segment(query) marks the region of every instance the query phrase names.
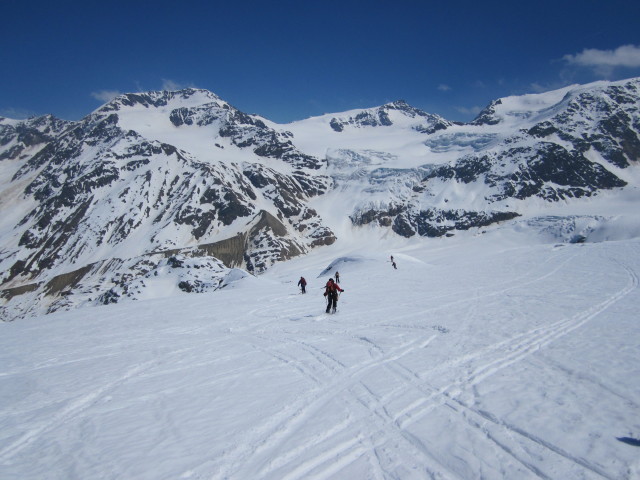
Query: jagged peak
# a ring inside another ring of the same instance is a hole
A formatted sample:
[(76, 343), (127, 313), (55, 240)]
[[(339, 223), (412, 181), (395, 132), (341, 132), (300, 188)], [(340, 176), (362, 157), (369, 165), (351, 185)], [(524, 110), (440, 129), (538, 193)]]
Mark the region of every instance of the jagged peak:
[(219, 107), (226, 103), (218, 96), (209, 90), (194, 88), (187, 88), (185, 89), (170, 91), (164, 90), (122, 94), (118, 96), (98, 109), (95, 113), (106, 113), (120, 110), (124, 108), (140, 106), (147, 108), (153, 107), (157, 108), (164, 107), (172, 103), (176, 103), (176, 107), (185, 106), (197, 106), (211, 104), (217, 104)]
[(620, 89), (632, 90), (636, 95), (640, 88), (640, 77), (616, 81), (598, 81), (583, 85), (573, 84), (557, 89), (539, 93), (509, 96), (494, 100), (486, 107), (478, 115), (470, 124), (475, 125), (495, 125), (504, 123), (509, 119), (526, 119), (535, 115), (546, 114), (553, 114), (564, 108), (572, 101), (580, 97), (590, 96), (592, 98), (616, 95)]
[[(392, 126), (398, 120), (402, 123), (408, 122), (413, 124), (414, 129), (421, 131), (429, 132), (446, 128), (453, 123), (436, 114), (431, 114), (409, 104), (404, 100), (400, 99), (380, 106), (371, 108), (351, 111), (331, 116), (330, 126), (334, 131), (339, 132), (343, 131), (344, 127), (348, 125), (354, 126), (359, 128), (364, 127)], [(394, 116), (391, 112), (398, 112), (401, 116)], [(400, 119), (404, 116), (404, 120)]]

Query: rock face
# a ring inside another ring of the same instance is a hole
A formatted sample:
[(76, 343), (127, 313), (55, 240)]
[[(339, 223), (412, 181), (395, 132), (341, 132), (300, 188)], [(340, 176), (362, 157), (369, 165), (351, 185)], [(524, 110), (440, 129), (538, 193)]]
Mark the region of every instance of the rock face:
[(437, 115), (427, 113), (409, 105), (404, 100), (400, 100), (382, 106), (375, 109), (367, 109), (347, 117), (333, 117), (330, 122), (331, 128), (337, 132), (343, 132), (347, 126), (355, 127), (359, 128), (364, 127), (382, 127), (395, 125), (391, 117), (391, 112), (397, 112), (407, 119), (417, 119), (418, 121), (413, 123), (412, 128), (422, 133), (430, 134), (448, 128), (454, 124)]
[[(366, 203), (356, 208), (351, 217), (355, 225), (376, 224), (389, 227), (402, 236), (441, 236), (453, 231), (482, 226), (519, 216), (528, 200), (541, 199), (548, 202), (562, 201), (595, 195), (603, 191), (627, 186), (623, 170), (640, 161), (640, 79), (612, 84), (603, 83), (546, 94), (497, 100), (488, 107), (469, 125), (451, 127), (427, 139), (425, 143), (434, 154), (455, 154), (454, 160), (394, 172), (384, 184), (398, 185), (400, 177), (404, 183), (397, 193), (374, 205)], [(380, 172), (373, 172), (370, 183), (380, 190)]]
[[(1, 281), (6, 292), (17, 286), (48, 284), (50, 280), (89, 265), (98, 265), (117, 257), (131, 269), (128, 259), (143, 257), (151, 253), (188, 249), (196, 245), (206, 245), (241, 236), (243, 250), (233, 265), (258, 274), (273, 264), (335, 241), (333, 233), (306, 201), (325, 192), (331, 187), (332, 179), (318, 172), (324, 161), (298, 151), (285, 133), (276, 132), (257, 117), (240, 112), (208, 91), (190, 89), (177, 92), (154, 92), (121, 96), (78, 122), (64, 122), (49, 116), (20, 122), (4, 119), (0, 123), (0, 159), (3, 168), (2, 203), (4, 209), (11, 205), (13, 212), (2, 220), (3, 232), (11, 232), (1, 238)], [(110, 265), (110, 271), (121, 278), (140, 277)], [(130, 127), (142, 119), (153, 127), (139, 130)], [(177, 138), (179, 146), (162, 140), (162, 134), (169, 128), (168, 138)], [(194, 151), (180, 147), (193, 141)], [(95, 300), (99, 302), (105, 292), (96, 292)], [(47, 289), (48, 296), (60, 292)]]
[(257, 274), (280, 262), (337, 240), (330, 227), (310, 204), (311, 200), (332, 190), (342, 207), (346, 198), (353, 209), (345, 212), (356, 226), (373, 225), (405, 237), (451, 235), (458, 231), (508, 221), (525, 213), (529, 203), (571, 201), (625, 187), (631, 176), (624, 174), (640, 160), (640, 79), (610, 83), (604, 82), (535, 95), (502, 98), (493, 102), (470, 124), (453, 123), (399, 101), (376, 108), (331, 115), (281, 126), (260, 117), (243, 113), (209, 91), (196, 89), (122, 95), (81, 120), (73, 123), (46, 116), (20, 121), (0, 118), (0, 316), (4, 320), (88, 304), (101, 304), (165, 293), (170, 283), (179, 293), (220, 289), (241, 271)]

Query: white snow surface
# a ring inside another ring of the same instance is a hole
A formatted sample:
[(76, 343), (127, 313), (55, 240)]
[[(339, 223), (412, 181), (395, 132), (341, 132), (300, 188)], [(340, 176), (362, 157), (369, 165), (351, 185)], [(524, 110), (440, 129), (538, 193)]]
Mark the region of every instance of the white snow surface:
[[(640, 362), (638, 308), (640, 304), (640, 238), (616, 238), (616, 229), (600, 223), (602, 242), (577, 244), (558, 243), (562, 231), (552, 217), (545, 217), (547, 237), (530, 233), (541, 228), (531, 222), (443, 239), (352, 238), (276, 266), (260, 277), (230, 275), (226, 288), (210, 294), (188, 294), (78, 310), (0, 324), (0, 479), (49, 479), (539, 479), (640, 479)], [(336, 314), (325, 314), (322, 286), (339, 267), (342, 292)], [(307, 294), (301, 296), (296, 285), (301, 275), (308, 279)], [(390, 255), (394, 256), (398, 269), (391, 268)], [(630, 225), (638, 217), (625, 217)]]
[[(224, 275), (224, 288), (211, 293), (183, 293), (167, 275), (150, 278), (141, 299), (108, 306), (84, 308), (0, 324), (0, 480), (327, 479), (640, 479), (640, 290), (637, 285), (640, 272), (640, 170), (637, 165), (615, 172), (631, 184), (623, 190), (603, 191), (594, 197), (556, 202), (511, 202), (523, 217), (499, 225), (457, 233), (451, 238), (402, 238), (387, 229), (354, 226), (347, 216), (363, 205), (403, 197), (412, 185), (396, 170), (448, 163), (466, 153), (488, 150), (512, 131), (513, 124), (526, 125), (551, 115), (554, 106), (576, 89), (569, 88), (549, 94), (504, 98), (494, 112), (503, 122), (494, 126), (454, 126), (427, 137), (410, 129), (359, 129), (348, 125), (341, 134), (330, 129), (333, 114), (273, 128), (292, 132), (300, 150), (327, 159), (337, 188), (308, 202), (338, 237), (337, 243), (273, 267), (258, 278), (234, 268)], [(169, 107), (143, 117), (146, 106), (119, 110), (120, 126), (139, 130), (148, 139), (169, 142), (206, 161), (241, 162), (241, 151), (215, 134), (215, 128), (175, 127), (168, 120)], [(434, 205), (473, 205), (482, 189), (443, 188), (432, 200)], [(324, 314), (323, 285), (339, 269), (343, 289), (336, 314)], [(0, 233), (25, 213), (5, 210)], [(11, 178), (19, 164), (5, 161), (0, 169), (0, 179)], [(26, 183), (5, 192), (0, 207), (12, 203)], [(146, 237), (145, 232), (121, 247), (123, 259), (135, 253), (132, 243)], [(307, 279), (307, 295), (301, 295), (296, 285), (301, 275)]]

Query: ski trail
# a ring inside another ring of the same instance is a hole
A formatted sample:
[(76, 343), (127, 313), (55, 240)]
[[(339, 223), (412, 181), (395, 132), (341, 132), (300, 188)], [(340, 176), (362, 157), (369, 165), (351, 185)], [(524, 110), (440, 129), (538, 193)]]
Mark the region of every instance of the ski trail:
[[(364, 362), (348, 366), (321, 348), (298, 339), (257, 335), (249, 338), (267, 353), (300, 373), (315, 385), (305, 395), (247, 433), (243, 439), (225, 453), (221, 469), (214, 478), (245, 476), (265, 478), (328, 478), (340, 471), (335, 464), (343, 468), (365, 456), (385, 473), (376, 449), (391, 439), (410, 450), (432, 477), (445, 478), (455, 474), (439, 463), (420, 439), (406, 429), (436, 408), (445, 405), (458, 412), (459, 419), (492, 443), (497, 450), (513, 458), (517, 463), (537, 477), (548, 478), (523, 454), (475, 426), (481, 424), (479, 420), (468, 420), (474, 415), (482, 417), (481, 413), (462, 408), (462, 401), (458, 399), (465, 391), (580, 327), (623, 298), (638, 286), (638, 278), (632, 270), (624, 266), (629, 278), (627, 286), (598, 303), (570, 317), (526, 332), (430, 369), (402, 373), (399, 369), (406, 369), (399, 361), (406, 356), (428, 345), (435, 336), (419, 336), (385, 353), (380, 347)], [(347, 419), (326, 427), (321, 434), (310, 438), (288, 453), (278, 454), (284, 444), (334, 397), (340, 397), (350, 414)], [(403, 383), (382, 397), (376, 397), (363, 381), (366, 374), (381, 366), (390, 371)], [(606, 472), (583, 459), (577, 459), (556, 446), (543, 442), (535, 442), (535, 437), (510, 426), (502, 426), (501, 433), (524, 438), (583, 468), (606, 478)], [(439, 388), (430, 387), (427, 379), (441, 370), (461, 371), (459, 367), (466, 364), (470, 365), (463, 374)], [(418, 400), (413, 399), (396, 413), (389, 409), (390, 402), (401, 400), (409, 389), (420, 391), (424, 397)], [(543, 280), (558, 272), (574, 255), (553, 269), (525, 284)], [(358, 435), (347, 438), (356, 421)], [(361, 438), (379, 438), (368, 445), (364, 445)], [(356, 420), (363, 407), (371, 412)], [(352, 339), (365, 337), (355, 335), (347, 327), (346, 331)], [(522, 284), (508, 288), (522, 288)], [(313, 449), (321, 451), (309, 455)], [(427, 327), (416, 330), (426, 332)]]
[[(413, 461), (421, 459), (421, 465), (432, 478), (447, 478), (451, 475), (457, 478), (457, 474), (433, 455), (423, 441), (402, 427), (394, 420), (394, 416), (389, 410), (386, 398), (377, 396), (361, 381), (349, 390), (350, 396), (344, 397), (346, 402), (350, 405), (352, 410), (356, 410), (355, 403), (364, 407), (368, 413), (361, 421), (363, 429), (367, 430), (369, 437), (379, 439), (374, 445), (378, 448), (389, 443), (398, 442), (403, 445), (402, 451), (408, 451)], [(394, 448), (399, 449), (399, 445)]]
[(94, 390), (77, 398), (51, 416), (39, 426), (26, 432), (15, 441), (0, 450), (0, 463), (4, 463), (26, 448), (43, 435), (86, 411), (108, 392), (115, 389), (124, 384), (129, 380), (145, 372), (149, 371), (152, 367), (169, 362), (168, 357), (196, 350), (198, 347), (187, 347), (168, 352), (163, 356), (141, 363), (126, 370), (124, 374)]
[[(435, 409), (448, 403), (453, 402), (469, 411), (501, 427), (553, 452), (561, 457), (605, 478), (614, 479), (602, 469), (585, 459), (574, 456), (560, 448), (535, 436), (515, 426), (506, 424), (486, 412), (481, 412), (470, 407), (458, 399), (464, 389), (474, 385), (505, 368), (517, 362), (546, 345), (580, 327), (626, 296), (638, 287), (638, 277), (629, 267), (623, 266), (627, 272), (629, 279), (627, 286), (603, 301), (574, 316), (547, 327), (535, 329), (517, 338), (507, 350), (507, 354), (484, 362), (456, 381), (437, 389), (422, 380), (426, 372), (419, 374), (398, 363), (385, 366), (404, 379), (407, 388), (394, 392), (394, 396), (403, 395), (408, 388), (415, 388), (426, 396), (410, 404), (395, 415), (392, 420), (401, 428), (405, 429)], [(498, 447), (512, 456), (528, 469), (537, 475), (541, 473), (530, 462), (519, 457), (508, 447), (494, 438), (490, 438)], [(479, 358), (483, 355), (502, 351), (506, 343), (501, 341), (499, 350), (495, 346), (474, 357)], [(475, 356), (464, 356), (464, 362), (467, 362)], [(387, 398), (385, 402), (389, 403), (392, 399)], [(467, 418), (467, 423), (471, 424)]]
[(4, 463), (34, 442), (44, 434), (74, 417), (91, 407), (95, 402), (107, 392), (116, 388), (131, 378), (146, 370), (158, 362), (156, 359), (136, 366), (127, 370), (124, 374), (115, 380), (105, 384), (101, 387), (72, 401), (65, 407), (56, 413), (46, 421), (42, 423), (39, 427), (30, 429), (14, 442), (0, 450), (0, 462)]
[[(276, 354), (288, 365), (309, 378), (315, 386), (304, 395), (294, 402), (286, 406), (246, 434), (244, 438), (226, 451), (224, 457), (216, 460), (222, 464), (220, 471), (211, 478), (216, 479), (223, 479), (237, 474), (239, 469), (248, 467), (250, 460), (259, 451), (274, 451), (295, 431), (300, 428), (308, 419), (312, 415), (339, 393), (344, 391), (372, 370), (387, 362), (394, 361), (414, 351), (415, 345), (424, 343), (425, 339), (419, 337), (402, 345), (391, 351), (384, 357), (377, 359), (371, 359), (336, 373), (332, 367), (323, 364), (325, 368), (329, 369), (329, 374), (321, 378), (306, 365), (301, 365), (300, 360), (293, 356), (283, 355), (280, 350)], [(271, 469), (267, 469), (266, 474), (270, 473)], [(252, 342), (251, 337), (246, 340)]]
[[(287, 474), (280, 478), (283, 480), (293, 480), (301, 478), (312, 478), (317, 479), (326, 478), (332, 474), (339, 472), (340, 470), (354, 461), (360, 458), (366, 453), (366, 449), (363, 445), (363, 437), (357, 436), (324, 452), (320, 455), (304, 462)], [(329, 467), (322, 472), (309, 476), (310, 472), (325, 463), (329, 463)]]
[[(362, 417), (358, 422), (360, 443), (362, 443), (362, 438), (371, 438), (375, 436), (382, 439), (377, 443), (373, 442), (365, 449), (360, 445), (356, 449), (351, 442), (340, 442), (341, 448), (330, 448), (331, 453), (328, 457), (325, 449), (311, 458), (304, 461), (303, 465), (294, 468), (294, 472), (305, 476), (294, 476), (290, 474), (283, 478), (327, 478), (337, 471), (335, 457), (339, 457), (344, 460), (338, 462), (342, 467), (348, 465), (347, 458), (354, 462), (366, 454), (375, 471), (384, 470), (375, 451), (378, 447), (392, 438), (405, 444), (405, 448), (413, 451), (413, 456), (423, 460), (423, 467), (428, 470), (437, 460), (430, 456), (427, 451), (415, 446), (420, 443), (414, 438), (408, 437), (385, 423), (390, 422), (390, 413), (379, 414), (371, 409), (370, 405), (373, 401), (364, 399), (362, 394), (355, 393), (356, 388), (367, 392), (367, 398), (375, 398), (375, 396), (362, 380), (358, 380), (351, 386), (339, 392), (340, 396), (350, 413), (349, 417), (356, 416), (364, 405), (368, 412), (364, 421)], [(277, 461), (271, 461), (268, 468), (263, 468), (260, 472), (260, 476), (264, 477), (287, 464), (292, 463), (302, 454), (308, 452), (324, 443), (335, 445), (328, 440), (336, 439), (349, 428), (353, 428), (352, 422), (346, 422), (323, 435), (306, 442), (289, 454), (279, 457)], [(335, 366), (322, 361), (327, 370), (327, 374), (335, 374)], [(417, 342), (417, 348), (422, 348), (432, 340), (433, 336), (427, 339)], [(377, 422), (375, 429), (371, 430), (372, 420), (377, 417), (384, 423)], [(311, 477), (306, 475), (312, 470), (317, 469), (326, 463), (324, 469), (320, 469)], [(397, 359), (413, 351), (413, 348), (400, 355), (392, 358)], [(354, 456), (349, 452), (354, 449)], [(332, 356), (327, 357), (333, 361)], [(379, 404), (379, 400), (373, 400)]]
[[(575, 330), (626, 296), (638, 286), (638, 277), (634, 272), (625, 267), (629, 277), (629, 281), (626, 287), (594, 306), (567, 319), (561, 320), (553, 324), (531, 330), (511, 339), (506, 340), (490, 346), (478, 352), (463, 356), (446, 364), (447, 369), (487, 357), (486, 361), (480, 362), (465, 375), (440, 389), (438, 393), (452, 395), (459, 394), (463, 388), (473, 386), (509, 366), (520, 361), (543, 347)], [(421, 372), (415, 374), (417, 378), (422, 379), (445, 368), (441, 366)], [(499, 354), (495, 357), (491, 357), (495, 353)]]
[[(551, 325), (534, 329), (515, 338), (501, 342), (482, 352), (466, 356), (457, 360), (455, 364), (466, 363), (489, 355), (489, 360), (479, 364), (466, 375), (438, 390), (429, 393), (421, 400), (413, 403), (394, 416), (389, 413), (383, 405), (381, 410), (388, 419), (387, 425), (394, 425), (398, 432), (402, 432), (402, 438), (425, 456), (424, 461), (428, 463), (433, 461), (426, 451), (420, 449), (421, 443), (407, 433), (406, 428), (437, 407), (445, 404), (447, 400), (460, 395), (464, 389), (474, 385), (503, 369), (521, 360), (551, 342), (578, 328), (632, 291), (638, 284), (637, 276), (627, 268), (630, 279), (627, 287), (596, 305), (568, 319), (564, 319)], [(336, 374), (344, 365), (326, 352), (322, 351), (316, 347), (312, 348), (304, 342), (296, 342), (305, 348), (319, 364), (327, 369), (328, 373), (325, 377)], [(422, 337), (407, 348), (374, 362), (369, 362), (361, 366), (361, 374), (364, 369), (382, 365), (388, 366), (414, 350), (428, 345), (433, 337), (426, 338)], [(274, 355), (295, 368), (319, 386), (326, 386), (325, 381), (309, 370), (308, 364), (300, 361), (298, 357), (289, 356), (280, 352)], [(405, 388), (417, 388), (417, 382), (405, 380)], [(285, 433), (288, 429), (281, 426), (282, 437), (280, 443), (289, 436)], [(507, 355), (501, 353), (497, 358), (491, 358), (493, 353), (504, 351), (506, 346)], [(520, 460), (521, 464), (533, 472), (531, 465), (524, 460)], [(314, 468), (318, 466), (314, 461), (308, 464)], [(391, 435), (397, 432), (391, 432), (387, 426), (387, 434)], [(448, 366), (453, 367), (454, 363), (450, 362)], [(416, 378), (422, 378), (416, 372)], [(278, 439), (270, 439), (272, 443)], [(265, 441), (261, 448), (265, 448)]]
[(470, 413), (474, 414), (481, 418), (490, 422), (504, 430), (515, 433), (528, 440), (555, 453), (561, 457), (586, 469), (600, 476), (609, 480), (616, 480), (616, 478), (610, 475), (600, 467), (585, 459), (573, 455), (561, 448), (530, 433), (519, 427), (505, 422), (486, 412), (472, 408), (460, 401), (452, 398), (452, 401)]
[[(401, 413), (409, 419), (403, 422), (399, 421), (398, 414), (394, 418), (394, 422), (403, 430), (437, 408), (444, 406), (449, 407), (449, 412), (453, 412), (474, 431), (478, 433), (480, 439), (486, 438), (506, 454), (540, 478), (548, 479), (552, 478), (540, 470), (531, 460), (523, 457), (531, 457), (530, 449), (522, 450), (521, 443), (513, 440), (513, 434), (540, 447), (556, 454), (563, 459), (610, 480), (615, 480), (602, 469), (584, 459), (572, 455), (564, 450), (529, 433), (522, 429), (504, 422), (489, 413), (471, 407), (443, 389), (437, 389), (424, 383), (418, 383), (409, 379), (413, 372), (407, 372), (410, 376), (402, 374), (413, 387), (425, 395), (425, 399), (419, 402), (415, 402), (412, 407), (419, 407), (418, 413), (411, 415), (406, 412)], [(488, 429), (486, 422), (487, 420), (498, 427), (498, 432), (493, 432)], [(502, 441), (497, 437), (500, 433), (508, 437), (510, 441)], [(514, 448), (518, 448), (521, 452), (517, 453)]]
[[(385, 422), (384, 428), (380, 427), (383, 438), (394, 438), (396, 434), (400, 434), (406, 447), (414, 450), (414, 454), (424, 457), (425, 464), (432, 464), (434, 460), (425, 449), (421, 449), (422, 443), (406, 431), (406, 427), (436, 407), (450, 403), (456, 396), (461, 394), (464, 387), (472, 386), (501, 370), (522, 359), (546, 345), (578, 328), (627, 295), (638, 286), (637, 276), (630, 270), (626, 269), (629, 276), (628, 286), (594, 306), (569, 318), (544, 327), (534, 329), (517, 337), (492, 346), (476, 354), (465, 356), (455, 363), (463, 363), (502, 351), (507, 347), (507, 352), (478, 365), (465, 376), (438, 390), (425, 391), (420, 383), (421, 375), (411, 371), (411, 379), (402, 374), (405, 383), (383, 399), (366, 400), (362, 394), (356, 394), (353, 386), (347, 389), (351, 396), (342, 395), (353, 412), (353, 397), (373, 412), (370, 418)], [(391, 415), (386, 406), (391, 399), (401, 397), (408, 388), (415, 388), (422, 391), (426, 397), (409, 405), (398, 414)], [(549, 478), (530, 462), (515, 453), (508, 446), (484, 432), (487, 437), (501, 450), (515, 459), (518, 463), (538, 477)], [(564, 458), (606, 478), (609, 478), (604, 471), (586, 461), (573, 457), (555, 446), (542, 442), (535, 442)], [(420, 342), (414, 342), (413, 348), (398, 355), (391, 355), (378, 363), (392, 370), (401, 364), (396, 362), (414, 349), (426, 346), (433, 338), (424, 339)], [(333, 357), (323, 352), (325, 359), (315, 356), (327, 369), (329, 374), (336, 373), (336, 368), (345, 366), (335, 361)], [(305, 463), (306, 467), (295, 471), (307, 473), (325, 462), (325, 457), (323, 452)], [(534, 441), (531, 435), (525, 435), (514, 428), (505, 427), (511, 433), (517, 433)], [(372, 393), (361, 380), (358, 385), (373, 399)], [(323, 441), (342, 432), (342, 429), (332, 431), (330, 435), (321, 437)], [(286, 461), (293, 462), (297, 456), (294, 454), (282, 459), (279, 465)], [(306, 443), (301, 451), (305, 451), (321, 442)], [(327, 476), (334, 470), (324, 470)], [(267, 469), (260, 472), (266, 474), (272, 471)], [(327, 478), (319, 474), (313, 478)], [(406, 421), (401, 421), (401, 417), (407, 417)], [(467, 420), (468, 425), (473, 426), (471, 422)], [(337, 453), (345, 453), (342, 449)], [(372, 436), (371, 432), (366, 436)]]
[[(405, 319), (410, 319), (423, 317), (428, 315), (432, 315), (439, 311), (446, 311), (454, 307), (478, 301), (480, 299), (485, 300), (489, 298), (503, 296), (509, 292), (515, 290), (535, 284), (550, 278), (564, 268), (564, 266), (572, 261), (577, 257), (586, 254), (583, 252), (576, 252), (555, 265), (551, 270), (547, 271), (540, 275), (522, 282), (505, 282), (505, 287), (497, 289), (493, 285), (490, 291), (484, 291), (479, 288), (470, 296), (450, 302), (443, 303), (423, 309), (399, 315), (393, 315), (394, 322), (399, 322)], [(380, 316), (385, 317), (379, 313), (390, 311), (394, 311), (394, 306), (376, 307), (376, 313)], [(357, 331), (369, 328), (373, 326), (381, 326), (377, 323), (371, 324), (361, 324), (353, 331)], [(432, 303), (441, 298), (450, 297), (450, 293), (442, 296), (428, 299), (428, 303)], [(351, 317), (355, 314), (349, 313), (345, 317)], [(516, 278), (526, 278), (524, 275)]]

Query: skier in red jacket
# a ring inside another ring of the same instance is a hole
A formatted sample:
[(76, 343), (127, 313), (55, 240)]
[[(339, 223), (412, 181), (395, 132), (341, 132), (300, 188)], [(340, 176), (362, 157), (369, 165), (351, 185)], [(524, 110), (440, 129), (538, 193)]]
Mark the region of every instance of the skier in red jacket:
[(338, 292), (344, 292), (336, 282), (334, 282), (333, 278), (330, 278), (326, 285), (325, 290), (324, 296), (327, 297), (328, 302), (327, 304), (326, 313), (334, 313), (336, 312), (338, 297)]
[(298, 283), (298, 286), (301, 287), (301, 293), (304, 294), (306, 293), (306, 287), (307, 283), (304, 277), (300, 277), (300, 279)]

